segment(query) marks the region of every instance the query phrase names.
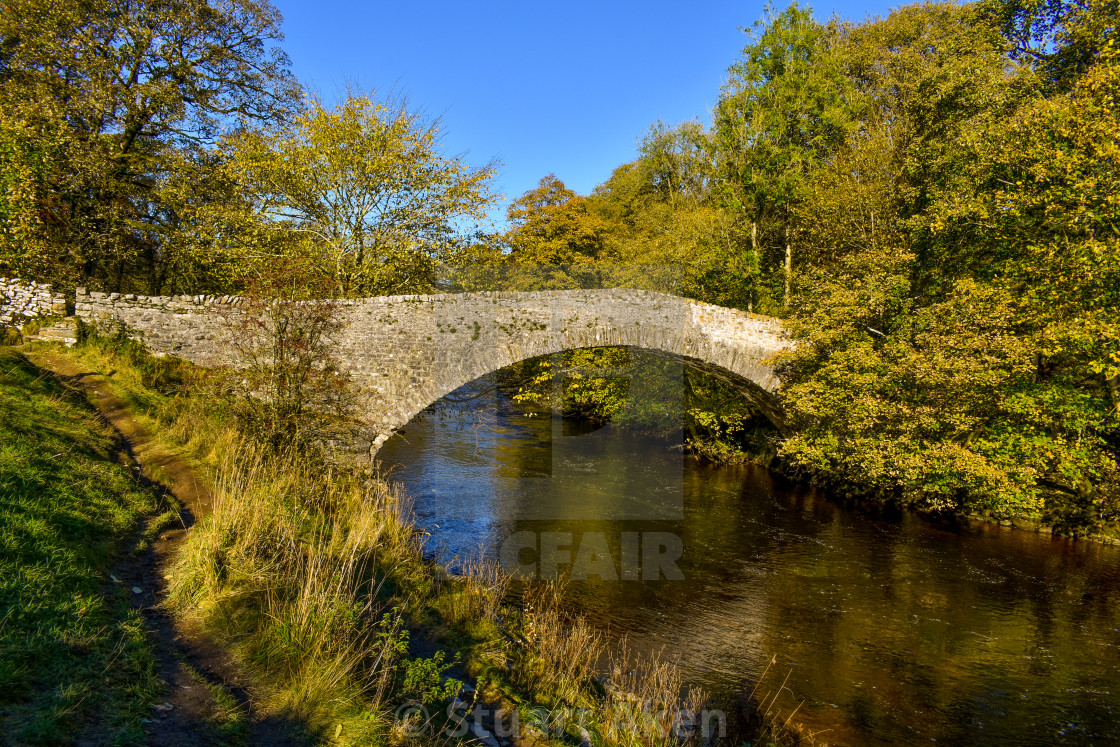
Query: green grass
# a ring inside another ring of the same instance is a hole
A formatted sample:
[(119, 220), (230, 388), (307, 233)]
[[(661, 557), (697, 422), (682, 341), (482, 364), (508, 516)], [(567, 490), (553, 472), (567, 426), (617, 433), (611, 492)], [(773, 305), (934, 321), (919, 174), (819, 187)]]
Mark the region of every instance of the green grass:
[(143, 743), (143, 724), (160, 689), (141, 616), (128, 605), (128, 589), (109, 580), (110, 569), (120, 553), (132, 545), (144, 520), (157, 511), (158, 499), (137, 484), (127, 466), (119, 462), (117, 438), (79, 394), (73, 393), (14, 350), (0, 350), (0, 734), (18, 743), (65, 743), (90, 739), (98, 743)]
[(208, 719), (211, 732), (225, 747), (237, 747), (248, 743), (250, 735), (250, 721), (244, 707), (239, 703), (226, 686), (211, 679), (187, 662), (180, 660), (180, 666), (189, 673), (194, 680), (204, 686), (214, 699), (215, 707)]

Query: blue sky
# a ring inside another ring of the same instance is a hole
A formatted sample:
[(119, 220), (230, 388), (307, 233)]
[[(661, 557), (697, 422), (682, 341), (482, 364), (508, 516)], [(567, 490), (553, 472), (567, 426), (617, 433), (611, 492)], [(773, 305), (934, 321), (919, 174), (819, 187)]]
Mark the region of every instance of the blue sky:
[[(330, 100), (347, 79), (377, 90), (395, 89), (409, 97), (412, 105), (442, 119), (446, 152), (465, 154), (469, 163), (501, 162), (496, 187), (509, 199), (516, 199), (550, 171), (579, 193), (587, 194), (617, 166), (632, 159), (641, 136), (658, 119), (670, 124), (696, 117), (707, 123), (728, 66), (735, 60), (747, 39), (739, 29), (763, 16), (762, 2), (613, 2), (501, 3), (311, 0), (272, 0), (284, 16), (285, 47), (298, 77)], [(893, 3), (868, 0), (814, 6), (819, 16), (837, 15), (854, 20), (888, 12)], [(504, 219), (504, 207), (493, 212)]]

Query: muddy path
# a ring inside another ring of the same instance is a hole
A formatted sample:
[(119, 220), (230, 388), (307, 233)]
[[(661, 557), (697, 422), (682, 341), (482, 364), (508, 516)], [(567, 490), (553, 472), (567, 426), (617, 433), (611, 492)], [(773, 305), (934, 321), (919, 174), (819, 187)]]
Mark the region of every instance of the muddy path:
[[(132, 468), (137, 480), (164, 497), (164, 502), (179, 513), (179, 519), (162, 529), (143, 552), (124, 554), (112, 570), (111, 581), (131, 588), (130, 601), (143, 614), (164, 693), (147, 724), (148, 744), (175, 747), (190, 745), (306, 745), (308, 736), (297, 723), (259, 714), (243, 678), (223, 647), (171, 617), (161, 603), (166, 597), (167, 576), (176, 553), (194, 522), (209, 512), (211, 497), (207, 485), (188, 461), (159, 444), (122, 399), (116, 396), (107, 384), (112, 372), (85, 370), (67, 357), (49, 348), (27, 349), (26, 356), (39, 367), (54, 374), (63, 384), (81, 392), (120, 436), (123, 449), (122, 459)], [(95, 725), (79, 738), (79, 744), (98, 744), (102, 742)]]

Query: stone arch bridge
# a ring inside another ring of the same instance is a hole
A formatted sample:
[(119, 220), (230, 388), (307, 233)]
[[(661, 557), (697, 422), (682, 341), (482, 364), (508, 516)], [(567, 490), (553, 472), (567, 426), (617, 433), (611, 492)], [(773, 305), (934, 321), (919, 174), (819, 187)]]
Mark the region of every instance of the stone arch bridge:
[[(661, 293), (628, 289), (517, 292), (491, 292), (381, 297), (342, 301), (343, 329), (336, 341), (364, 400), (364, 406), (379, 430), (374, 449), (426, 407), (461, 386), (498, 369), (529, 358), (580, 348), (603, 346), (631, 346), (678, 356), (735, 382), (779, 427), (784, 428), (775, 393), (779, 383), (770, 360), (789, 345), (777, 320)], [(157, 354), (172, 354), (206, 366), (235, 363), (229, 358), (230, 312), (236, 314), (243, 302), (236, 297), (194, 296), (152, 297), (79, 291), (76, 300), (76, 316), (93, 323), (119, 322)]]

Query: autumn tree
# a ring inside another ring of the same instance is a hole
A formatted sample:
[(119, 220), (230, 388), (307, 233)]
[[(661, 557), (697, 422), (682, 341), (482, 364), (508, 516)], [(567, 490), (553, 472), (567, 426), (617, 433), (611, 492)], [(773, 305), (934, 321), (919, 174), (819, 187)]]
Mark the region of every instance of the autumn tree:
[(1106, 13), (1109, 3), (1090, 3), (1067, 0), (982, 0), (973, 7), (980, 21), (1004, 38), (1011, 59), (1038, 74), (1038, 80), (1051, 90), (1066, 92), (1094, 65), (1099, 55), (1107, 46), (1107, 36), (1083, 23), (1087, 11), (1091, 8), (1098, 17), (1104, 8)]
[(821, 244), (800, 285), (791, 330), (802, 342), (786, 361), (782, 396), (798, 430), (781, 448), (792, 465), (839, 484), (955, 512), (1039, 517), (1066, 531), (1098, 531), (1120, 518), (1117, 484), (1117, 431), (1111, 382), (1115, 382), (1117, 266), (1112, 168), (1115, 159), (1114, 64), (1105, 40), (1115, 22), (1100, 10), (1065, 14), (1055, 44), (1076, 45), (1089, 38), (1094, 61), (1076, 81), (1057, 87), (1049, 72), (1053, 59), (1083, 59), (1085, 52), (1056, 50), (1030, 66), (977, 8), (933, 5), (900, 9), (886, 19), (853, 29), (844, 48), (846, 68), (864, 101), (859, 130), (818, 174), (808, 199), (798, 208)]
[(338, 356), (334, 340), (345, 324), (339, 299), (330, 298), (334, 279), (317, 266), (313, 258), (289, 256), (278, 259), (248, 282), (240, 307), (227, 313), (224, 320), (229, 342), (229, 367), (216, 378), (218, 393), (226, 399), (245, 433), (273, 449), (295, 449), (326, 454), (321, 449), (331, 441), (348, 443), (361, 434), (362, 424), (356, 416), (356, 391)]
[[(803, 198), (813, 168), (843, 140), (851, 127), (850, 81), (844, 76), (836, 50), (842, 28), (835, 22), (823, 24), (814, 19), (810, 10), (794, 3), (780, 13), (768, 6), (766, 18), (746, 30), (751, 42), (743, 49), (742, 58), (732, 65), (714, 115), (714, 135), (719, 162), (719, 186), (727, 207), (742, 216), (750, 240), (744, 249), (752, 254), (751, 266), (761, 262), (764, 239), (777, 246), (781, 264), (781, 304), (789, 306), (793, 266), (791, 209)], [(759, 229), (770, 228), (769, 236), (759, 237)]]
[(68, 284), (91, 283), (113, 290), (136, 288), (159, 293), (167, 279), (151, 267), (177, 248), (164, 228), (176, 206), (161, 189), (178, 165), (204, 166), (209, 156), (204, 153), (223, 131), (252, 122), (271, 121), (284, 117), (298, 87), (288, 71), (288, 59), (278, 48), (280, 14), (265, 0), (172, 0), (165, 2), (98, 0), (76, 3), (53, 0), (8, 0), (0, 5), (0, 106), (4, 113), (5, 143), (35, 156), (35, 179), (28, 181), (25, 161), (3, 163), (10, 169), (4, 179), (24, 186), (11, 196), (0, 236), (0, 266), (6, 272), (23, 273)]
[(710, 182), (714, 172), (709, 138), (701, 123), (694, 119), (674, 126), (669, 126), (659, 121), (652, 125), (640, 143), (637, 165), (642, 172), (643, 181), (670, 206), (675, 207), (679, 201), (691, 200), (697, 202), (705, 201), (708, 197)]
[(462, 156), (443, 154), (440, 145), (440, 123), (409, 109), (405, 100), (350, 91), (334, 108), (313, 96), (298, 115), (270, 130), (245, 130), (228, 140), (232, 155), (231, 169), (245, 192), (252, 195), (254, 212), (264, 223), (301, 239), (334, 276), (339, 294), (366, 295), (425, 291), (432, 287), (436, 265), (459, 244), (458, 223), (466, 218), (480, 218), (495, 198), (490, 185), (496, 165), (470, 166)]
[(21, 118), (8, 110), (0, 113), (0, 274), (34, 278), (55, 278), (55, 266), (64, 262), (64, 255), (51, 240), (43, 218), (42, 204), (49, 198), (50, 183), (58, 172), (60, 162), (65, 156), (65, 142), (62, 123), (44, 123), (39, 132), (27, 127)]
[(539, 181), (538, 186), (511, 203), (506, 211), (510, 227), (503, 238), (511, 260), (522, 264), (561, 265), (588, 263), (602, 258), (604, 223), (588, 209), (587, 199), (575, 193), (553, 174), (548, 174)]
[(659, 122), (652, 125), (640, 142), (636, 159), (615, 169), (609, 179), (597, 187), (589, 199), (589, 209), (605, 221), (604, 243), (611, 260), (636, 266), (675, 268), (678, 279), (670, 291), (726, 306), (748, 308), (751, 303), (750, 289), (759, 269), (752, 256), (743, 252), (737, 241), (737, 217), (712, 198), (714, 159), (711, 138), (698, 122), (687, 121), (671, 127)]

